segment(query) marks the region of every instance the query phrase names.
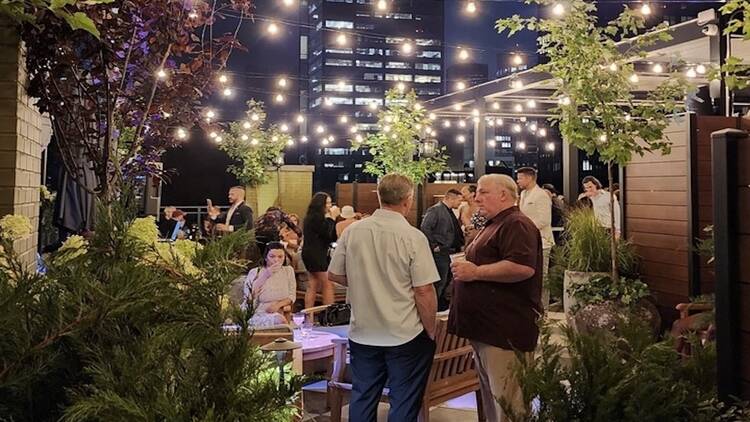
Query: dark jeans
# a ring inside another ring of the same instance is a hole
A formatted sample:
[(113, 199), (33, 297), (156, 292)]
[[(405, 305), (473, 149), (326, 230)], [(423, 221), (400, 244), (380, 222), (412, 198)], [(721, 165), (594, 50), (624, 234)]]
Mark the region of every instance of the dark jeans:
[(439, 312), (447, 310), (449, 307), (448, 293), (450, 293), (450, 284), (452, 280), (452, 273), (450, 269), (450, 254), (444, 253), (433, 253), (434, 260), (439, 274), (440, 280), (435, 285), (438, 303), (438, 310)]
[(388, 347), (363, 345), (349, 340), (350, 354), (350, 366), (353, 378), (349, 412), (349, 420), (353, 422), (375, 422), (377, 418), (377, 407), (383, 389), (388, 383), (390, 408), (388, 418), (388, 422), (409, 422), (416, 421), (420, 410), (426, 385), (436, 346), (424, 330), (420, 335), (403, 345)]

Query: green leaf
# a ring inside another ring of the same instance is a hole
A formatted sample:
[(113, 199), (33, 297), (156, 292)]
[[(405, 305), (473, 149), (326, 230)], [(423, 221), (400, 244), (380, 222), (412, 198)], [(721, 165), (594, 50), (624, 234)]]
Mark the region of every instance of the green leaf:
[(100, 33), (93, 21), (86, 14), (82, 12), (77, 12), (70, 14), (66, 12), (63, 16), (72, 29), (77, 30), (81, 29), (88, 32), (94, 36), (100, 39)]
[(51, 0), (48, 8), (53, 11), (55, 11), (59, 9), (61, 9), (68, 5), (74, 5), (76, 2), (76, 0)]

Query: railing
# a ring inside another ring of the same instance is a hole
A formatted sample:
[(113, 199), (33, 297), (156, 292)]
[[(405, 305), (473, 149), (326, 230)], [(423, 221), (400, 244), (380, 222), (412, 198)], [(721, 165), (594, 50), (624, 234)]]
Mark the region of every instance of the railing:
[[(185, 218), (188, 224), (189, 225), (193, 224), (200, 225), (201, 222), (204, 216), (208, 215), (208, 209), (207, 205), (186, 205), (182, 206), (178, 205), (170, 205), (168, 206), (161, 206), (159, 210), (159, 219), (162, 218), (164, 209), (168, 207), (173, 207), (182, 211), (186, 214)], [(214, 206), (221, 211), (226, 211), (231, 207), (227, 205), (228, 206)]]

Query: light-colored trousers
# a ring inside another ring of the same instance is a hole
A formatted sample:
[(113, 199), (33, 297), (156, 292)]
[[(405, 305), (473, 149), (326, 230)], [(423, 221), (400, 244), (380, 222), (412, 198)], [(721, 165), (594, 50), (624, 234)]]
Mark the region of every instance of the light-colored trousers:
[[(514, 372), (515, 366), (520, 362), (514, 351), (500, 348), (472, 340), (471, 344), (474, 350), (475, 367), (479, 377), (483, 411), (488, 422), (503, 422), (508, 420), (498, 400), (502, 399), (510, 405), (516, 415), (522, 415), (525, 408), (521, 389)], [(529, 352), (524, 354), (527, 359), (531, 358), (533, 353)]]

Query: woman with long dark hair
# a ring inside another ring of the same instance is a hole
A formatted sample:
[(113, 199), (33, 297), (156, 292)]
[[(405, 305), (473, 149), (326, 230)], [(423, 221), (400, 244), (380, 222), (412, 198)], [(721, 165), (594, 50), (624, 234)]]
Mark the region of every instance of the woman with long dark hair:
[(283, 308), (294, 303), (296, 295), (296, 283), (294, 271), (288, 264), (284, 246), (281, 242), (271, 242), (266, 245), (264, 254), (261, 259), (260, 266), (249, 271), (243, 289), (244, 296), (243, 305), (246, 306), (249, 300), (253, 302), (254, 314), (249, 322), (251, 326), (268, 326), (289, 323), (283, 315)]
[(327, 193), (319, 192), (314, 195), (309, 205), (303, 224), (302, 260), (309, 274), (307, 287), (305, 295), (305, 309), (314, 306), (317, 291), (321, 290), (323, 304), (332, 304), (334, 297), (334, 287), (327, 274), (328, 262), (328, 251), (331, 244), (336, 241), (335, 219), (337, 215), (330, 215), (332, 204), (332, 199)]

